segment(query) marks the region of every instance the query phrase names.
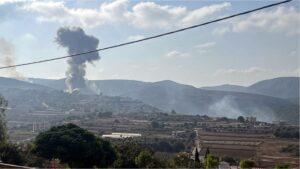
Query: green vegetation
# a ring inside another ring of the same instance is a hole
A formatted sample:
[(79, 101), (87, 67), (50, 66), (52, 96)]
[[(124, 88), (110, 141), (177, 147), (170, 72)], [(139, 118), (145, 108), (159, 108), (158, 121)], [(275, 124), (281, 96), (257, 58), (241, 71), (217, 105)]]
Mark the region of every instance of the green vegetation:
[(239, 165), (242, 169), (246, 169), (254, 167), (254, 163), (255, 165), (254, 161), (248, 160), (241, 160), (239, 164)]
[(274, 167), (277, 169), (289, 169), (290, 168), (288, 164), (278, 164)]
[[(199, 153), (196, 153), (192, 156), (184, 151), (193, 150), (196, 134), (193, 130), (197, 125), (198, 120), (193, 116), (186, 119), (181, 123), (171, 126), (174, 118), (176, 122), (180, 122), (185, 116), (177, 116), (175, 112), (170, 115), (162, 113), (152, 114), (147, 114), (147, 122), (143, 122), (146, 129), (150, 130), (146, 132), (141, 132), (144, 136), (137, 138), (119, 139), (105, 140), (94, 134), (71, 123), (59, 126), (53, 127), (47, 131), (40, 133), (33, 142), (17, 144), (13, 144), (8, 141), (6, 129), (5, 115), (4, 113), (8, 103), (0, 96), (0, 159), (6, 163), (43, 168), (65, 168), (70, 167), (81, 168), (104, 167), (115, 168), (217, 168), (219, 164), (219, 158), (210, 154), (209, 148), (207, 148), (204, 161), (199, 160)], [(110, 117), (108, 124), (124, 124), (123, 119), (116, 116), (110, 111), (98, 109), (93, 110), (79, 118), (89, 119), (94, 118), (105, 119)], [(299, 134), (295, 137), (295, 131), (299, 128), (295, 127), (279, 127), (275, 132), (278, 137), (293, 138), (299, 138)], [(282, 148), (281, 152), (288, 153), (292, 153), (299, 156), (299, 145), (292, 144)], [(254, 166), (254, 161), (242, 160), (239, 164), (241, 168), (249, 168)], [(225, 161), (233, 165), (237, 165), (239, 160), (228, 157), (224, 157), (221, 161)], [(278, 164), (275, 168), (288, 168), (288, 164)], [(106, 133), (111, 130), (104, 129), (98, 133)], [(136, 120), (145, 120), (139, 117), (146, 115), (135, 116)], [(163, 137), (156, 133), (163, 134), (167, 133), (169, 137)], [(237, 119), (242, 122), (246, 120), (242, 116)], [(170, 136), (173, 131), (178, 131), (178, 134)], [(133, 130), (138, 132), (145, 129), (139, 126), (139, 130)], [(233, 119), (222, 118), (222, 120), (229, 121)], [(93, 122), (95, 125), (98, 121)], [(151, 121), (150, 125), (148, 121)]]
[(172, 110), (171, 113), (172, 115), (176, 115), (178, 113), (174, 110)]
[(118, 168), (136, 168), (137, 166), (135, 162), (135, 158), (142, 152), (143, 148), (138, 144), (131, 139), (125, 139), (125, 140), (121, 142), (115, 146), (115, 150), (117, 154), (117, 158), (116, 161), (114, 161), (113, 167)]
[(0, 95), (0, 145), (2, 145), (6, 143), (7, 141), (7, 132), (6, 128), (5, 113), (6, 108), (8, 104), (6, 100)]
[(239, 159), (235, 159), (232, 157), (224, 157), (223, 156), (222, 161), (224, 161), (230, 164), (231, 165), (236, 165), (238, 160)]
[(244, 123), (245, 122), (245, 118), (243, 116), (239, 116), (237, 119), (238, 121)]
[(295, 138), (299, 139), (299, 127), (293, 126), (282, 126), (278, 127), (274, 132), (274, 134), (276, 137), (283, 138)]
[(6, 100), (0, 95), (0, 157), (1, 161), (8, 163), (17, 164), (23, 164), (24, 162), (24, 158), (20, 152), (20, 148), (16, 145), (9, 143), (8, 140), (5, 115), (5, 111), (6, 109), (8, 104)]
[(18, 145), (8, 143), (0, 145), (0, 159), (5, 163), (15, 164), (19, 165), (23, 165), (25, 162), (25, 158), (20, 149), (20, 147), (16, 146)]
[(299, 157), (299, 145), (297, 144), (289, 144), (291, 145), (287, 145), (287, 146), (282, 148), (281, 151), (281, 152), (286, 153), (291, 153), (295, 156)]
[[(114, 146), (110, 146), (110, 142), (106, 141), (83, 129), (73, 124), (66, 124), (59, 126), (53, 127), (46, 131), (39, 134), (36, 138), (34, 142), (20, 145), (8, 144), (3, 144), (0, 148), (0, 157), (3, 162), (11, 164), (23, 165), (44, 168), (54, 167), (61, 168), (86, 168), (99, 167), (103, 168), (107, 167), (122, 168), (179, 168), (177, 167), (192, 168), (199, 167), (200, 163), (190, 159), (188, 154), (184, 153), (179, 153), (174, 156), (160, 154), (156, 155), (150, 148), (142, 144), (131, 138), (121, 140), (114, 142)], [(175, 147), (165, 151), (177, 151), (185, 147), (181, 144), (183, 143), (162, 141), (157, 144), (161, 146), (170, 145)]]
[(164, 128), (164, 123), (163, 122), (153, 121), (151, 123), (151, 127), (154, 128), (158, 128), (159, 129)]
[(204, 164), (206, 169), (210, 169), (217, 168), (219, 164), (219, 159), (211, 154), (208, 154), (205, 159), (205, 164)]
[(177, 141), (156, 141), (158, 142), (153, 142), (146, 144), (143, 145), (146, 147), (147, 147), (152, 150), (156, 152), (171, 152), (169, 153), (173, 152), (174, 153), (179, 152), (185, 150), (185, 146), (184, 146), (183, 142)]
[(187, 153), (178, 153), (175, 157), (168, 162), (168, 166), (171, 168), (194, 168), (194, 165), (193, 167), (194, 161), (191, 159), (190, 159)]
[(57, 127), (53, 127), (49, 130), (38, 135), (35, 142), (35, 151), (37, 155), (50, 160), (56, 158), (60, 159), (63, 163), (67, 163), (71, 167), (81, 168), (86, 167), (90, 168), (95, 166), (100, 167), (106, 167), (111, 165), (115, 159), (115, 153), (109, 142), (103, 140), (95, 136), (91, 133), (73, 124), (67, 124)]
[(147, 150), (144, 150), (139, 153), (139, 154), (135, 159), (135, 164), (140, 168), (157, 168), (162, 166), (159, 163), (158, 159), (155, 158), (153, 154), (154, 153)]

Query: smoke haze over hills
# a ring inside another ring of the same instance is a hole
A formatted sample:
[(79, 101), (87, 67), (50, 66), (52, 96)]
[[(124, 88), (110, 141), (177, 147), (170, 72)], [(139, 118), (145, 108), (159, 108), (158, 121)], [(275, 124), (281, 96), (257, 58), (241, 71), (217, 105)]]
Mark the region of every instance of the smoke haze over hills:
[[(240, 115), (247, 116), (255, 116), (260, 120), (267, 121), (280, 120), (284, 120), (295, 123), (298, 119), (299, 105), (287, 99), (272, 97), (259, 94), (209, 90), (199, 89), (188, 85), (184, 85), (170, 81), (164, 81), (151, 83), (147, 82), (124, 80), (100, 80), (98, 81), (91, 81), (104, 95), (113, 96), (129, 97), (133, 99), (136, 99), (167, 112), (174, 110), (179, 113), (190, 114), (206, 114), (210, 116), (215, 116), (236, 117)], [(30, 79), (33, 83), (51, 87), (48, 89), (65, 90), (64, 79), (60, 80), (34, 79)]]

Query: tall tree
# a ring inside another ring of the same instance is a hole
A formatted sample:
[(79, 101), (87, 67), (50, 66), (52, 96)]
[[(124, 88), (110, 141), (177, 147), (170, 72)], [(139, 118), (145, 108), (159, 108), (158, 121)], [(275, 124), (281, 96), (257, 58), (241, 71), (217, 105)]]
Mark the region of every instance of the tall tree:
[(199, 153), (197, 148), (196, 146), (195, 153), (195, 162), (200, 162), (199, 155)]
[(68, 124), (60, 126), (54, 127), (49, 130), (38, 135), (35, 141), (36, 146), (35, 150), (36, 154), (40, 156), (50, 160), (56, 158), (60, 159), (63, 163), (67, 163), (70, 167), (83, 168), (102, 167), (106, 167), (111, 165), (115, 159), (115, 153), (109, 142), (103, 140), (88, 131), (77, 126), (73, 124)]
[(207, 147), (205, 154), (205, 158), (207, 158), (207, 157), (210, 153), (209, 147)]
[(5, 112), (7, 108), (8, 103), (7, 102), (0, 94), (0, 145), (5, 144), (7, 141), (7, 132), (6, 125)]
[(195, 159), (194, 164), (194, 168), (203, 168), (203, 164), (200, 160), (199, 152), (196, 146), (195, 153), (195, 158), (194, 156)]

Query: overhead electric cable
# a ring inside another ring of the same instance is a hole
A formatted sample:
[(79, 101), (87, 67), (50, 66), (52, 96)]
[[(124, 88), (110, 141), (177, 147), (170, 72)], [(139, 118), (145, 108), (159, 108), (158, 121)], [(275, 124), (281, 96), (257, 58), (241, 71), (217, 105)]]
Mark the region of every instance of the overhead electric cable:
[(10, 68), (23, 66), (53, 61), (63, 59), (74, 57), (87, 54), (96, 52), (110, 49), (128, 45), (140, 42), (157, 38), (168, 35), (173, 34), (187, 30), (199, 27), (217, 22), (225, 20), (239, 16), (244, 15), (251, 13), (268, 8), (280, 5), (286, 3), (293, 1), (291, 0), (286, 0), (284, 1), (278, 2), (250, 10), (235, 14), (221, 18), (206, 22), (196, 25), (168, 32), (152, 36), (138, 40), (128, 42), (119, 44), (98, 49), (80, 53), (59, 57), (48, 59), (30, 62), (19, 64), (6, 66), (0, 67), (0, 69), (5, 69)]

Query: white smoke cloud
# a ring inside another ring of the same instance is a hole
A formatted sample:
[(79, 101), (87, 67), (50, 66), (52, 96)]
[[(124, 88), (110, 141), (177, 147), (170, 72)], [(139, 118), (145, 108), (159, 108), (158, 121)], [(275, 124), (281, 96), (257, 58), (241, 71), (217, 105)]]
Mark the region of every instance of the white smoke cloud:
[(210, 106), (209, 109), (210, 115), (212, 115), (218, 117), (223, 117), (223, 116), (231, 118), (235, 118), (239, 116), (243, 116), (244, 114), (237, 106), (233, 98), (229, 96), (226, 96), (222, 98), (222, 99), (215, 103)]
[[(15, 65), (15, 54), (14, 45), (8, 41), (2, 38), (0, 38), (0, 55), (1, 63), (3, 63), (2, 67), (3, 66), (6, 66)], [(14, 78), (20, 80), (26, 80), (26, 79), (22, 74), (17, 71), (16, 67), (12, 67), (12, 68), (5, 69), (5, 73), (1, 75)]]
[(209, 115), (217, 117), (221, 117), (236, 118), (239, 116), (250, 117), (255, 117), (259, 120), (262, 121), (271, 122), (275, 120), (277, 120), (277, 118), (274, 112), (271, 108), (265, 107), (256, 108), (256, 107), (251, 108), (246, 112), (245, 112), (240, 109), (236, 103), (235, 98), (232, 96), (224, 96), (223, 98), (211, 105), (210, 104), (209, 111)]
[(88, 88), (92, 91), (92, 93), (96, 94), (100, 94), (101, 92), (101, 91), (98, 87), (96, 83), (92, 81), (86, 81), (86, 84)]

